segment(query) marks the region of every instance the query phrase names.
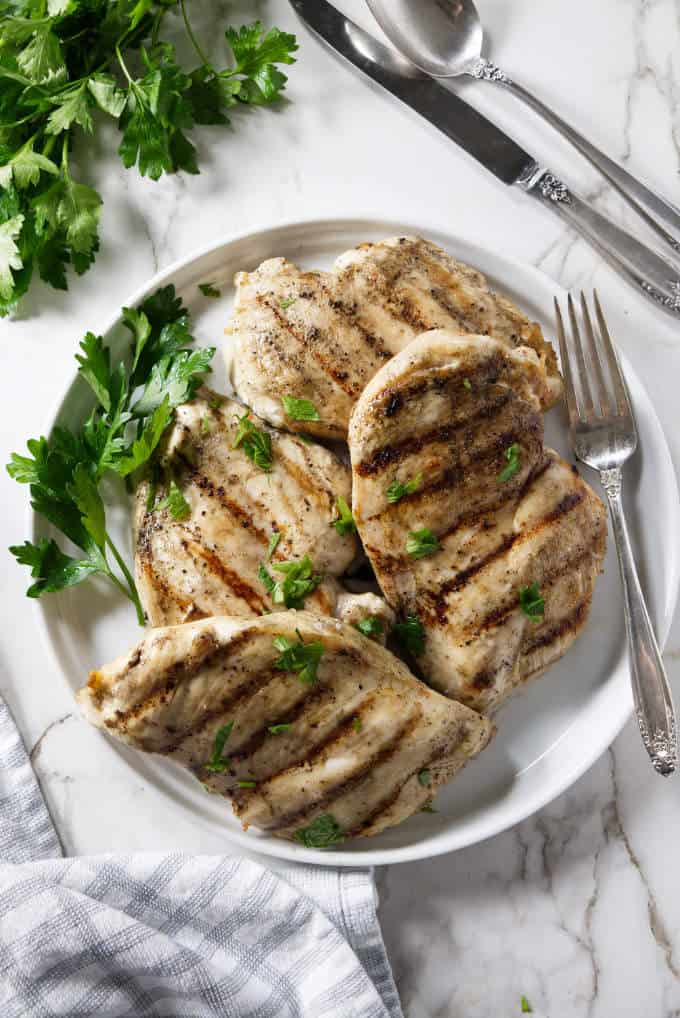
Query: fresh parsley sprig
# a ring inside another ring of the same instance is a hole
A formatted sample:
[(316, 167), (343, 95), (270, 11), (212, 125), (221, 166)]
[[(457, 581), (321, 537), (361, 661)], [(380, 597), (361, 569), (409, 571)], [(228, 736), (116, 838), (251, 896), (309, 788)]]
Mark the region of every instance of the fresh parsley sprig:
[[(156, 180), (165, 172), (198, 173), (197, 153), (188, 133), (197, 125), (228, 125), (227, 111), (240, 105), (263, 106), (279, 99), (287, 81), (279, 66), (295, 63), (296, 37), (273, 28), (266, 33), (260, 21), (224, 32), (233, 61), (220, 70), (206, 57), (190, 21), (185, 0), (16, 0), (0, 5), (0, 315), (12, 310), (37, 275), (57, 289), (66, 289), (69, 265), (80, 275), (92, 265), (99, 247), (98, 228), (103, 198), (94, 188), (78, 179), (72, 165), (72, 152), (85, 151), (88, 139), (107, 117), (116, 121), (120, 136), (119, 154), (124, 165)], [(186, 67), (179, 64), (173, 45), (160, 39), (167, 18), (183, 29), (199, 63)]]
[(324, 814), (317, 817), (307, 826), (297, 830), (294, 835), (295, 840), (306, 847), (321, 849), (330, 848), (344, 840), (346, 836), (342, 829), (332, 814)]
[[(139, 623), (144, 625), (144, 615), (133, 577), (109, 533), (101, 487), (106, 474), (126, 478), (148, 462), (173, 417), (175, 406), (192, 399), (209, 368), (215, 349), (189, 349), (193, 339), (188, 330), (188, 315), (171, 285), (148, 297), (138, 309), (123, 308), (123, 320), (131, 334), (127, 356), (114, 363), (101, 337), (88, 332), (81, 343), (77, 358), (79, 373), (92, 390), (97, 403), (79, 430), (56, 427), (48, 438), (31, 439), (27, 444), (29, 456), (13, 454), (6, 470), (17, 482), (29, 485), (32, 509), (80, 550), (77, 557), (66, 553), (52, 538), (9, 548), (20, 563), (29, 567), (34, 581), (26, 592), (31, 598), (72, 586), (97, 573), (104, 575), (134, 603)], [(181, 489), (171, 485), (167, 505), (172, 514), (186, 515)]]

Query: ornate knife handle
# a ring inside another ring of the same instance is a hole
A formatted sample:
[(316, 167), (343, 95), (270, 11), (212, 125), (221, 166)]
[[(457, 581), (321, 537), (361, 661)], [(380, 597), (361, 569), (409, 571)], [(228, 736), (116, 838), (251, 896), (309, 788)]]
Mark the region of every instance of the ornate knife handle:
[(637, 574), (621, 500), (621, 468), (600, 471), (601, 480), (608, 499), (623, 586), (625, 617), (635, 709), (642, 738), (655, 770), (666, 777), (677, 767), (678, 752), (672, 698), (659, 649), (654, 634)]
[(470, 69), (469, 73), (476, 78), (495, 82), (505, 87), (537, 112), (578, 149), (581, 153), (610, 183), (642, 218), (676, 253), (680, 253), (680, 211), (658, 194), (646, 186), (593, 145), (533, 94), (509, 77), (493, 63), (480, 58)]
[(656, 253), (595, 209), (573, 192), (557, 177), (534, 162), (521, 174), (517, 184), (567, 221), (600, 250), (603, 255), (626, 277), (669, 312), (680, 316), (680, 276), (675, 268)]

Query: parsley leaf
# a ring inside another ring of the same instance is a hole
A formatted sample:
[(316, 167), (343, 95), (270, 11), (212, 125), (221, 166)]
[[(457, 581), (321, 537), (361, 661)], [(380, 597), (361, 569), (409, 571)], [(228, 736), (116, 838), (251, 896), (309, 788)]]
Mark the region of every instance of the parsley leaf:
[(205, 766), (205, 769), (213, 773), (222, 773), (230, 767), (231, 763), (230, 759), (223, 757), (223, 750), (234, 726), (234, 721), (229, 721), (217, 730), (214, 740), (212, 756), (209, 761)]
[(533, 1010), (526, 996), (522, 995), (520, 999), (521, 1009), (521, 1013), (533, 1013)]
[(406, 544), (406, 550), (408, 555), (414, 559), (419, 559), (432, 554), (440, 550), (441, 546), (435, 534), (428, 528), (423, 528), (419, 530), (410, 532), (407, 537)]
[(331, 814), (325, 814), (317, 817), (308, 825), (296, 831), (294, 836), (295, 840), (306, 847), (321, 849), (329, 848), (343, 841), (345, 836), (340, 826)]
[(310, 400), (284, 395), (282, 398), (282, 403), (286, 414), (292, 421), (318, 421), (321, 419), (317, 409), (314, 404)]
[(337, 533), (343, 536), (357, 532), (357, 527), (351, 510), (344, 498), (338, 496), (336, 504), (339, 515), (339, 518), (331, 522)]
[(534, 581), (530, 586), (521, 587), (519, 594), (519, 602), (521, 609), (528, 618), (533, 622), (538, 623), (543, 620), (545, 604), (544, 598), (540, 595), (538, 582)]
[(167, 508), (170, 514), (174, 520), (179, 521), (186, 519), (190, 514), (191, 508), (174, 479), (170, 483), (168, 495), (160, 503), (158, 508), (161, 509)]
[(431, 784), (431, 772), (427, 769), (423, 769), (418, 772), (417, 776), (419, 784), (424, 787), (429, 787)]
[(469, 378), (468, 379), (467, 377), (463, 379), (463, 385), (467, 391), (472, 391), (472, 384)]
[(519, 454), (520, 452), (520, 446), (516, 443), (512, 443), (505, 451), (506, 464), (498, 475), (498, 482), (505, 483), (518, 473), (521, 467)]
[(283, 310), (287, 309), (296, 303), (297, 298), (285, 298), (279, 301), (279, 307)]
[(268, 727), (268, 732), (274, 735), (283, 734), (291, 728), (291, 723), (279, 723)]
[(37, 546), (27, 541), (22, 546), (12, 546), (9, 550), (20, 564), (29, 566), (31, 570), (31, 577), (37, 580), (27, 589), (27, 596), (35, 598), (46, 592), (58, 591), (77, 584), (93, 574), (102, 571), (101, 565), (94, 559), (75, 559), (62, 553), (54, 540), (42, 539)]
[(217, 298), (221, 297), (221, 291), (210, 282), (198, 283), (198, 289), (204, 296), (212, 298)]
[(425, 648), (425, 632), (424, 628), (416, 616), (411, 615), (406, 617), (405, 621), (395, 624), (392, 631), (403, 648), (409, 653), (415, 656), (422, 654)]
[(238, 787), (245, 789), (251, 789), (256, 787), (257, 783), (255, 780), (249, 780), (241, 779), (237, 781)]
[(282, 604), (289, 609), (303, 609), (305, 598), (314, 591), (322, 579), (321, 575), (314, 574), (312, 561), (307, 554), (300, 560), (295, 560), (273, 563), (273, 569), (284, 574), (284, 578), (275, 581), (263, 564), (259, 567), (258, 575), (265, 588), (272, 598), (274, 604)]
[(282, 536), (281, 532), (275, 530), (270, 537), (267, 554), (267, 560), (271, 560), (272, 556), (277, 548)]
[(271, 471), (273, 461), (271, 435), (267, 432), (257, 428), (250, 418), (250, 410), (241, 417), (237, 418), (238, 424), (237, 434), (233, 444), (234, 448), (242, 447), (245, 453), (257, 467), (266, 473)]
[(277, 670), (294, 672), (302, 683), (314, 683), (317, 679), (317, 671), (319, 663), (324, 652), (323, 643), (316, 641), (306, 644), (297, 630), (298, 643), (293, 642), (284, 636), (279, 636), (274, 639), (274, 647), (281, 652), (280, 657), (274, 662), (274, 666)]
[(353, 624), (354, 628), (368, 638), (376, 636), (381, 636), (384, 632), (384, 623), (380, 618), (373, 616), (369, 616)]
[(362, 721), (360, 717), (357, 716), (353, 718), (353, 728), (356, 733), (360, 733), (362, 730)]
[(386, 494), (388, 502), (392, 503), (396, 503), (406, 496), (415, 492), (421, 487), (423, 479), (422, 474), (418, 474), (412, 479), (406, 482), (402, 483), (395, 480), (388, 486)]

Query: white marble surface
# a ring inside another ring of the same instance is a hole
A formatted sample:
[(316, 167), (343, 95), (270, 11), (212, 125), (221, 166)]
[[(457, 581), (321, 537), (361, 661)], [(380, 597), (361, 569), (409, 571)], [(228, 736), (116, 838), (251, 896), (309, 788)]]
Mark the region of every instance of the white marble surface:
[[(277, 112), (242, 117), (234, 134), (205, 128), (199, 135), (203, 175), (144, 182), (102, 151), (88, 168), (105, 196), (103, 248), (96, 267), (65, 296), (36, 289), (17, 321), (1, 323), (2, 459), (48, 423), (54, 402), (71, 376), (76, 343), (86, 328), (96, 329), (146, 277), (201, 244), (258, 225), (302, 218), (366, 214), (445, 224), (449, 229), (536, 265), (567, 287), (597, 284), (613, 320), (615, 334), (652, 394), (680, 471), (680, 328), (629, 288), (550, 214), (498, 184), (442, 137), (335, 62), (299, 27), (285, 1), (205, 5), (204, 31), (248, 9), (300, 33), (300, 62), (291, 70), (290, 103)], [(680, 870), (675, 849), (680, 839), (680, 779), (660, 780), (647, 765), (631, 723), (607, 753), (568, 793), (512, 831), (455, 855), (380, 871), (381, 915), (395, 973), (408, 1018), (513, 1018), (525, 992), (538, 1014), (557, 1018), (669, 1018), (680, 1015)], [(478, 0), (489, 30), (490, 56), (543, 95), (598, 143), (680, 204), (680, 5), (674, 0), (574, 0), (569, 4)], [(195, 831), (190, 822), (129, 771), (101, 737), (79, 720), (60, 677), (46, 673), (46, 655), (36, 635), (34, 608), (23, 596), (25, 576), (7, 558), (0, 574), (4, 611), (0, 683), (24, 734), (67, 853), (178, 847), (198, 851), (230, 851), (230, 845)], [(623, 221), (632, 221), (620, 203), (558, 139), (490, 85), (463, 85), (467, 97), (507, 126), (549, 164)], [(24, 491), (2, 476), (6, 543), (23, 540), (28, 525)], [(680, 627), (677, 620), (665, 657), (680, 703)], [(366, 19), (361, 0), (346, 1), (344, 10)]]

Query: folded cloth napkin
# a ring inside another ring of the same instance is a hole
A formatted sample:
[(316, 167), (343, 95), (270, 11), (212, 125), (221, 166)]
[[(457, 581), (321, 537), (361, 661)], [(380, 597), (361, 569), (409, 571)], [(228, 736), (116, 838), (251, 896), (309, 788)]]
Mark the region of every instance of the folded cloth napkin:
[(403, 1018), (377, 920), (373, 877), (370, 870), (334, 870), (301, 866), (277, 876), (253, 861), (231, 857), (144, 854), (63, 859), (56, 833), (20, 737), (6, 704), (0, 697), (0, 1016), (7, 1018), (95, 1015), (99, 1018), (299, 1018)]

